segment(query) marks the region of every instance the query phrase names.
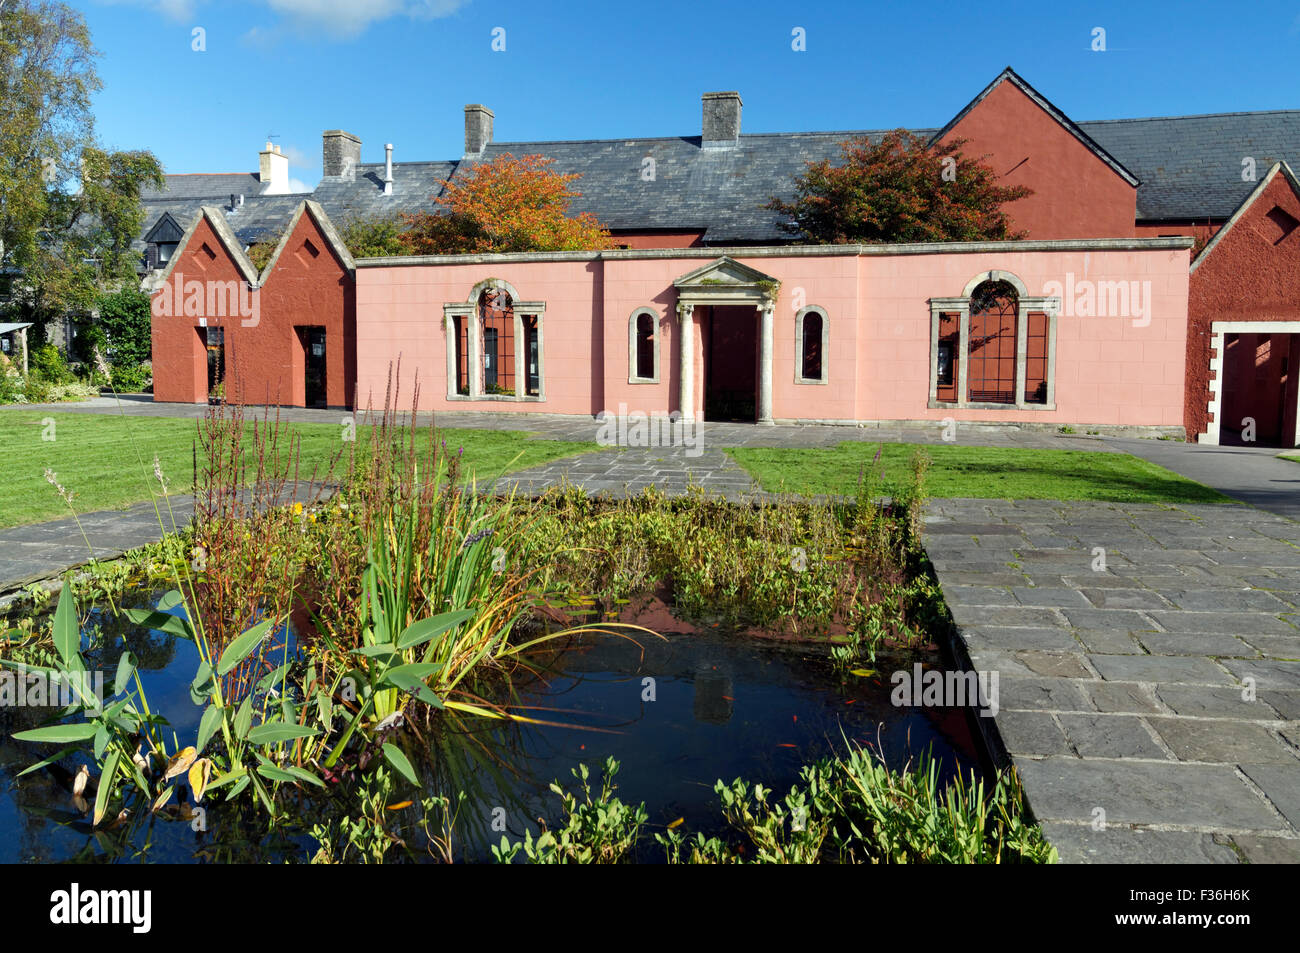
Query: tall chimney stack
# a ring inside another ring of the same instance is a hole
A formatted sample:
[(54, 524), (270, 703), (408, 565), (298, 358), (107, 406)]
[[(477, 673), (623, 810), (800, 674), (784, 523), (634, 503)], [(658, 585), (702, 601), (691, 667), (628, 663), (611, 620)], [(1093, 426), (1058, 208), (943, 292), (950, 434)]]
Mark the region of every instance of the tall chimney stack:
[(492, 142), (494, 113), (486, 106), (479, 104), (465, 105), (465, 156), (474, 156), (481, 155), (485, 147)]
[(703, 121), (702, 126), (702, 145), (706, 148), (727, 148), (735, 146), (740, 136), (742, 99), (737, 91), (705, 92), (702, 98)]
[(357, 136), (342, 130), (327, 130), (322, 135), (322, 172), (324, 176), (337, 176), (350, 172), (354, 174), (360, 163), (361, 153), (361, 140)]
[(385, 164), (385, 172), (383, 192), (384, 195), (392, 195), (393, 185), (392, 162), (393, 145), (388, 142), (385, 146), (386, 159)]
[(259, 179), (263, 186), (261, 194), (267, 195), (286, 194), (289, 190), (288, 161), (287, 157), (281, 154), (279, 146), (274, 146), (268, 141), (265, 148), (259, 155)]

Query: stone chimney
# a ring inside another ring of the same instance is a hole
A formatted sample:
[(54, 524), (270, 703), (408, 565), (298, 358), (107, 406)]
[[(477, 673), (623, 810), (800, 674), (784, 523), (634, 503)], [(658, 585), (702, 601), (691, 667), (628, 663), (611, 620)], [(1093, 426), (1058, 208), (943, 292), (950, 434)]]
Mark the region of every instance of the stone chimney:
[(385, 172), (383, 190), (383, 195), (392, 195), (393, 187), (392, 160), (393, 146), (390, 142), (385, 145), (386, 160), (385, 163)]
[(327, 176), (336, 176), (350, 173), (355, 174), (361, 159), (361, 141), (357, 136), (342, 130), (330, 130), (324, 132), (322, 138), (323, 148), (322, 175)]
[(268, 141), (265, 148), (260, 154), (260, 181), (263, 187), (262, 195), (287, 194), (289, 190), (288, 159), (281, 153), (278, 145), (274, 146)]
[(726, 148), (735, 146), (740, 134), (742, 99), (737, 91), (705, 92), (702, 98), (703, 121), (702, 126), (702, 145), (706, 148)]
[(465, 105), (465, 156), (472, 156), (481, 155), (485, 147), (492, 142), (494, 113), (486, 106), (479, 104)]

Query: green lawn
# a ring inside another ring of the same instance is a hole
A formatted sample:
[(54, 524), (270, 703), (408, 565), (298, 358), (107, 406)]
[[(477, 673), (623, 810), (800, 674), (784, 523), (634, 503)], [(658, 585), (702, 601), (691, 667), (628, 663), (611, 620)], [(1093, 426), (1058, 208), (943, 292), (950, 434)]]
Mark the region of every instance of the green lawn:
[[(1079, 451), (933, 445), (923, 447), (933, 460), (927, 479), (927, 493), (934, 497), (1087, 500), (1126, 502), (1217, 503), (1233, 502), (1212, 489), (1127, 454)], [(869, 468), (880, 444), (845, 441), (834, 448), (773, 449), (737, 448), (726, 451), (768, 491), (853, 495), (863, 468)], [(884, 444), (880, 455), (886, 483), (908, 477), (910, 459), (918, 444)]]
[[(172, 491), (184, 493), (191, 487), (195, 420), (5, 409), (0, 412), (0, 528), (64, 517), (70, 512), (43, 474), (48, 467), (56, 473), (59, 483), (75, 495), (73, 503), (78, 513), (121, 507), (148, 499), (157, 484), (152, 474), (155, 453)], [(507, 468), (516, 470), (596, 449), (596, 444), (530, 439), (526, 432), (444, 429), (440, 432), (449, 449), (464, 448), (464, 469), (481, 480), (492, 478)], [(295, 424), (292, 429), (302, 436), (301, 478), (307, 479), (318, 462), (323, 469), (342, 445), (339, 424)], [(53, 440), (44, 439), (47, 419), (54, 421)], [(366, 440), (367, 428), (357, 427), (357, 440)]]

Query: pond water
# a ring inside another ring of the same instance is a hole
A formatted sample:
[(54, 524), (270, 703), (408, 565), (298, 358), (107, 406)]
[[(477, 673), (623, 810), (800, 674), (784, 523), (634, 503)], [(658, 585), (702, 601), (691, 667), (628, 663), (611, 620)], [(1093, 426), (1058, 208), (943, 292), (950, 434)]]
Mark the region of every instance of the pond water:
[[(422, 741), (428, 755), (417, 767), (431, 793), (467, 792), (455, 821), (453, 842), (456, 860), (487, 860), (504, 833), (515, 841), (542, 816), (552, 823), (560, 821), (559, 798), (547, 788), (554, 779), (571, 788), (573, 767), (588, 764), (596, 790), (606, 756), (619, 760), (618, 795), (629, 803), (645, 802), (650, 816), (639, 859), (654, 861), (662, 854), (650, 836), (681, 818), (680, 830), (718, 834), (721, 823), (715, 781), (743, 778), (784, 794), (797, 779), (801, 766), (855, 743), (876, 745), (890, 764), (898, 767), (929, 749), (946, 775), (980, 769), (978, 752), (964, 710), (894, 707), (889, 701), (889, 673), (927, 655), (881, 659), (877, 676), (839, 676), (821, 647), (684, 624), (662, 609), (629, 614), (663, 637), (583, 634), (532, 659), (534, 670), (513, 683), (511, 711), (547, 724), (469, 720), (448, 725)], [(11, 732), (36, 726), (47, 711), (0, 709), (0, 862), (106, 859), (169, 862), (310, 859), (316, 846), (303, 827), (268, 840), (256, 830), (222, 834), (224, 802), (208, 800), (208, 832), (195, 833), (188, 822), (157, 816), (136, 819), (117, 831), (96, 834), (72, 803), (69, 782), (78, 765), (73, 759), (16, 780), (15, 776), (42, 755), (36, 746), (12, 740)], [(200, 711), (190, 700), (188, 686), (197, 665), (195, 646), (156, 632), (120, 627), (111, 631), (99, 662), (109, 683), (123, 644), (136, 656), (151, 704), (166, 714), (181, 741), (193, 738)]]

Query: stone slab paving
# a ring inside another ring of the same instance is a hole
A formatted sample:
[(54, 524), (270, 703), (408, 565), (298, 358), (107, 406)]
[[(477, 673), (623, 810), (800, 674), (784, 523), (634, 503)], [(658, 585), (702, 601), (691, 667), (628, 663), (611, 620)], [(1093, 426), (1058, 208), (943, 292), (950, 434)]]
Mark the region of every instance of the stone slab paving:
[[(833, 447), (842, 441), (944, 443), (944, 429), (939, 422), (887, 422), (865, 425), (794, 424), (760, 426), (750, 423), (704, 423), (689, 438), (704, 450), (731, 447)], [(541, 438), (576, 441), (598, 441), (605, 423), (593, 416), (532, 413), (456, 411), (417, 415), (421, 423), (432, 419), (439, 427), (532, 432)], [(1103, 437), (1084, 434), (1066, 434), (1011, 425), (962, 423), (956, 434), (957, 443), (975, 446), (1086, 450), (1100, 452), (1125, 452), (1109, 445)], [(153, 402), (150, 397), (126, 395), (119, 398), (102, 397), (87, 401), (40, 405), (0, 405), (0, 412), (40, 411), (199, 419), (209, 411), (207, 405)], [(286, 422), (337, 424), (351, 412), (339, 409), (249, 407), (243, 408), (247, 417), (278, 414)], [(358, 423), (366, 418), (365, 410), (357, 413)]]
[(668, 495), (681, 495), (693, 486), (731, 500), (776, 498), (761, 490), (750, 475), (721, 450), (710, 450), (696, 454), (678, 447), (602, 451), (559, 460), (510, 474), (498, 481), (496, 489), (530, 495), (563, 483), (574, 485), (593, 495), (615, 497), (636, 494), (652, 486)]
[[(162, 534), (154, 504), (146, 502), (120, 510), (98, 511), (41, 523), (0, 530), (0, 593), (8, 592), (32, 583), (56, 576), (68, 569), (86, 564), (93, 558), (99, 560), (113, 559), (128, 551), (158, 541)], [(173, 513), (178, 524), (188, 524), (192, 514), (193, 498), (187, 495), (171, 495), (170, 512), (163, 508), (163, 519), (170, 530)]]
[(1300, 862), (1300, 523), (1250, 507), (1235, 505), (1155, 505), (1043, 501), (935, 500), (927, 514), (926, 545), (956, 624), (952, 647), (960, 662), (999, 678), (997, 717), (978, 719), (996, 759), (1016, 765), (1035, 815), (1065, 862)]

